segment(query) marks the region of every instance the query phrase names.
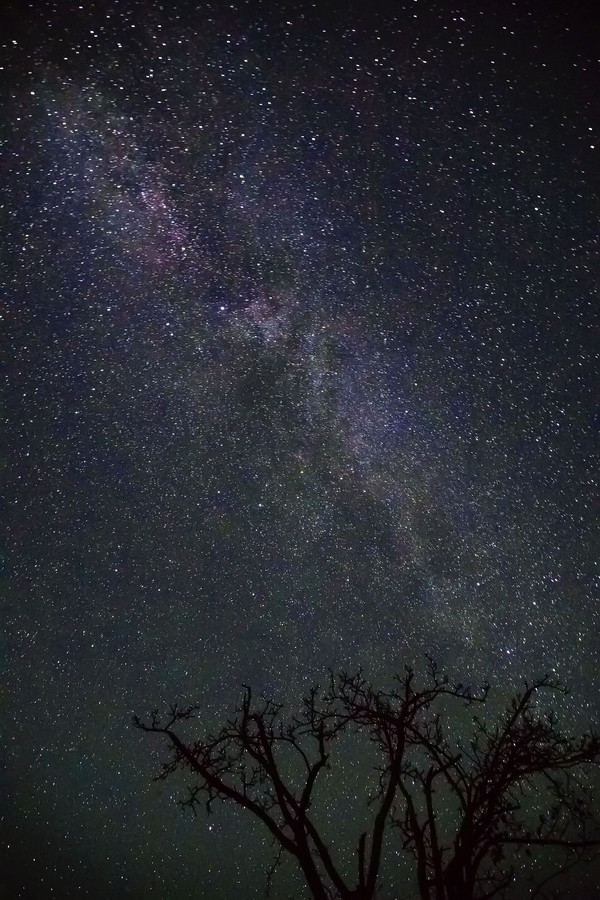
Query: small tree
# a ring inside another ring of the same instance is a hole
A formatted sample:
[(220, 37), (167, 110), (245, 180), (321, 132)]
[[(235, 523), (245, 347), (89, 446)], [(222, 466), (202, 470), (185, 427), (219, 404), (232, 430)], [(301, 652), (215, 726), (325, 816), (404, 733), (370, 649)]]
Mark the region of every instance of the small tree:
[[(395, 677), (391, 691), (375, 690), (360, 673), (332, 675), (326, 691), (314, 687), (303, 701), (299, 715), (286, 716), (282, 705), (263, 698), (255, 702), (250, 687), (246, 687), (239, 707), (218, 733), (189, 743), (182, 738), (179, 726), (197, 716), (200, 708), (173, 706), (163, 721), (155, 710), (147, 724), (135, 718), (136, 727), (165, 737), (171, 752), (157, 778), (164, 779), (179, 769), (193, 773), (194, 781), (183, 804), (194, 810), (202, 801), (209, 810), (215, 800), (234, 802), (262, 820), (278, 846), (277, 857), (267, 876), (267, 889), (283, 852), (295, 857), (312, 896), (317, 899), (370, 900), (376, 895), (386, 831), (399, 833), (404, 851), (415, 860), (420, 900), (477, 900), (504, 896), (513, 882), (515, 853), (543, 848), (561, 851), (565, 855), (556, 869), (537, 882), (537, 897), (551, 879), (584, 859), (600, 845), (591, 829), (592, 817), (589, 800), (578, 774), (584, 766), (600, 762), (600, 740), (590, 733), (574, 739), (560, 735), (553, 715), (536, 713), (534, 699), (540, 691), (560, 692), (564, 689), (550, 678), (539, 679), (514, 697), (499, 723), (491, 727), (474, 715), (474, 736), (465, 748), (447, 737), (439, 707), (459, 702), (464, 706), (486, 703), (488, 688), (476, 693), (439, 675), (433, 662), (425, 685), (417, 686), (412, 668)], [(365, 733), (377, 753), (378, 783), (369, 830), (356, 837), (356, 861), (348, 867), (337, 866), (310, 809), (321, 772), (329, 766), (335, 740), (343, 731), (351, 734)], [(535, 819), (529, 803), (540, 782), (546, 787), (547, 806)], [(344, 873), (355, 869), (351, 880)]]

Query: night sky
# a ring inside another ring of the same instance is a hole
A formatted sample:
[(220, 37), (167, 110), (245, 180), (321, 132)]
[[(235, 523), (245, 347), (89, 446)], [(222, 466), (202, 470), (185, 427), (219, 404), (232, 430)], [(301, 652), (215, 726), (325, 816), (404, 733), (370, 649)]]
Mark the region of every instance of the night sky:
[[(551, 671), (573, 688), (563, 713), (581, 727), (600, 718), (598, 529), (599, 317), (597, 304), (598, 120), (592, 15), (578, 2), (247, 2), (10, 2), (0, 13), (2, 315), (7, 373), (5, 447), (7, 546), (4, 562), (2, 845), (4, 898), (260, 898), (271, 849), (258, 825), (226, 809), (194, 821), (177, 808), (178, 784), (152, 785), (161, 747), (131, 728), (131, 716), (173, 700), (200, 700), (205, 711), (199, 731), (222, 720), (245, 682), (293, 704), (329, 667), (364, 668), (376, 680), (430, 652), (453, 677), (473, 683), (488, 677), (503, 697), (525, 677)], [(275, 899), (303, 896), (285, 867), (276, 883)]]

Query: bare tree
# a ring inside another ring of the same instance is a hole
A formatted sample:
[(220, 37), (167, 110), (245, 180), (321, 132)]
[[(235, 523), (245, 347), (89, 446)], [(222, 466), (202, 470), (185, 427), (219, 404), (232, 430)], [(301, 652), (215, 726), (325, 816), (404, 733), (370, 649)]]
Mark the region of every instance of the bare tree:
[[(540, 876), (528, 896), (541, 898), (551, 880), (589, 857), (600, 845), (596, 832), (591, 832), (592, 811), (581, 773), (585, 767), (600, 762), (600, 740), (590, 732), (574, 739), (560, 734), (553, 713), (538, 713), (534, 700), (541, 691), (562, 692), (562, 687), (550, 678), (538, 679), (514, 697), (498, 723), (490, 727), (478, 716), (471, 716), (475, 734), (465, 746), (448, 737), (442, 721), (449, 704), (461, 703), (455, 712), (488, 699), (487, 687), (478, 692), (441, 676), (431, 661), (426, 684), (419, 686), (410, 667), (395, 677), (390, 691), (376, 690), (362, 675), (332, 674), (326, 691), (315, 686), (303, 700), (300, 714), (287, 716), (282, 705), (261, 697), (257, 702), (248, 686), (233, 716), (217, 734), (189, 742), (181, 737), (181, 728), (200, 713), (199, 707), (172, 707), (163, 721), (155, 710), (147, 724), (135, 718), (137, 728), (164, 736), (171, 752), (157, 778), (164, 779), (179, 769), (193, 774), (193, 783), (183, 804), (194, 811), (203, 802), (209, 810), (215, 800), (232, 802), (254, 814), (266, 826), (279, 849), (267, 876), (267, 891), (283, 852), (295, 858), (313, 898), (369, 900), (376, 896), (386, 834), (399, 833), (404, 852), (416, 862), (417, 891), (421, 900), (478, 900), (505, 896), (513, 883), (516, 855), (549, 850), (563, 854), (557, 866)], [(320, 774), (329, 767), (335, 741), (342, 733), (366, 735), (377, 757), (378, 786), (371, 800), (372, 811), (369, 829), (357, 837), (354, 863), (338, 866), (311, 809)], [(454, 712), (447, 719), (459, 730)]]
[[(155, 710), (148, 724), (134, 718), (137, 728), (165, 736), (172, 754), (157, 777), (162, 780), (179, 769), (191, 771), (197, 778), (183, 804), (194, 809), (203, 801), (209, 810), (214, 800), (231, 801), (248, 810), (264, 823), (280, 848), (275, 866), (282, 851), (295, 857), (314, 899), (335, 898), (369, 900), (374, 897), (380, 870), (384, 832), (389, 823), (411, 730), (416, 729), (423, 712), (442, 694), (470, 701), (471, 692), (453, 687), (432, 669), (432, 678), (428, 686), (416, 692), (411, 671), (406, 673), (403, 696), (398, 695), (395, 725), (380, 748), (383, 733), (378, 722), (364, 718), (360, 696), (379, 697), (359, 675), (355, 684), (346, 675), (330, 676), (330, 687), (322, 693), (315, 686), (304, 699), (300, 714), (285, 718), (282, 705), (263, 698), (255, 704), (250, 687), (245, 687), (242, 702), (218, 734), (190, 743), (183, 742), (175, 728), (198, 714), (199, 707), (180, 709), (174, 705), (163, 722)], [(331, 744), (342, 731), (363, 728), (381, 750), (380, 789), (375, 801), (371, 828), (357, 839), (354, 885), (344, 878), (309, 811), (319, 774), (330, 765)], [(267, 875), (270, 884), (274, 869)]]
[[(558, 682), (546, 676), (528, 684), (513, 697), (498, 722), (492, 725), (473, 715), (473, 737), (465, 744), (449, 737), (442, 715), (426, 704), (425, 715), (406, 724), (406, 739), (411, 749), (397, 775), (394, 751), (389, 748), (401, 719), (396, 706), (403, 696), (397, 691), (377, 694), (365, 686), (360, 675), (343, 679), (342, 696), (350, 698), (355, 714), (370, 725), (387, 757), (382, 779), (397, 779), (399, 804), (391, 812), (391, 820), (400, 833), (403, 846), (415, 859), (420, 900), (478, 900), (508, 896), (515, 881), (516, 865), (532, 858), (534, 851), (545, 852), (545, 874), (536, 879), (531, 872), (528, 897), (546, 897), (550, 882), (596, 854), (600, 845), (599, 833), (585, 779), (587, 768), (600, 762), (600, 738), (591, 732), (574, 737), (561, 734), (553, 711), (539, 711), (535, 700), (545, 692), (552, 695), (568, 693)], [(485, 702), (487, 690), (478, 699)]]

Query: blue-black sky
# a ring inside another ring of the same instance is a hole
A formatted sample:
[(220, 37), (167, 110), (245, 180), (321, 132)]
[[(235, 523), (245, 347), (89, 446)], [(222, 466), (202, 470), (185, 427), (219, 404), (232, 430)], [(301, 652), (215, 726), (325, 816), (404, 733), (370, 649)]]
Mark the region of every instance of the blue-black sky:
[(329, 666), (364, 667), (377, 679), (428, 651), (461, 680), (489, 678), (505, 691), (525, 676), (551, 670), (573, 687), (568, 713), (577, 721), (598, 720), (598, 314), (597, 301), (598, 137), (593, 22), (582, 4), (514, 2), (282, 3), (24, 2), (4, 3), (0, 28), (3, 317), (8, 340), (6, 624), (3, 836), (9, 865), (3, 876), (10, 897), (259, 897), (266, 840), (235, 814), (190, 823), (170, 800), (171, 788), (148, 786), (156, 756), (129, 724), (131, 714), (174, 699), (201, 699), (213, 723), (230, 707), (242, 681), (291, 700)]

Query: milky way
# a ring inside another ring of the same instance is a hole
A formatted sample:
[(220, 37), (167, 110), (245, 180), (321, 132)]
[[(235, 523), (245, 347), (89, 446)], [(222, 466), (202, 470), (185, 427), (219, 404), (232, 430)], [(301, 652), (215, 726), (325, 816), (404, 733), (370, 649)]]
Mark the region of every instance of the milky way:
[(595, 77), (584, 7), (549, 12), (544, 4), (448, 4), (417, 2), (367, 10), (367, 5), (287, 4), (151, 4), (8, 6), (2, 36), (3, 320), (8, 323), (8, 542), (6, 582), (8, 716), (5, 840), (18, 863), (6, 879), (12, 897), (205, 897), (262, 896), (265, 839), (233, 815), (190, 824), (171, 801), (171, 787), (150, 788), (153, 754), (129, 727), (130, 715), (171, 700), (201, 697), (209, 720), (218, 722), (244, 681), (292, 701), (330, 666), (363, 667), (376, 678), (429, 652), (458, 679), (490, 679), (507, 690), (527, 675), (551, 671), (574, 687), (568, 713), (581, 722), (598, 717), (598, 355), (595, 300), (598, 187), (592, 99)]

